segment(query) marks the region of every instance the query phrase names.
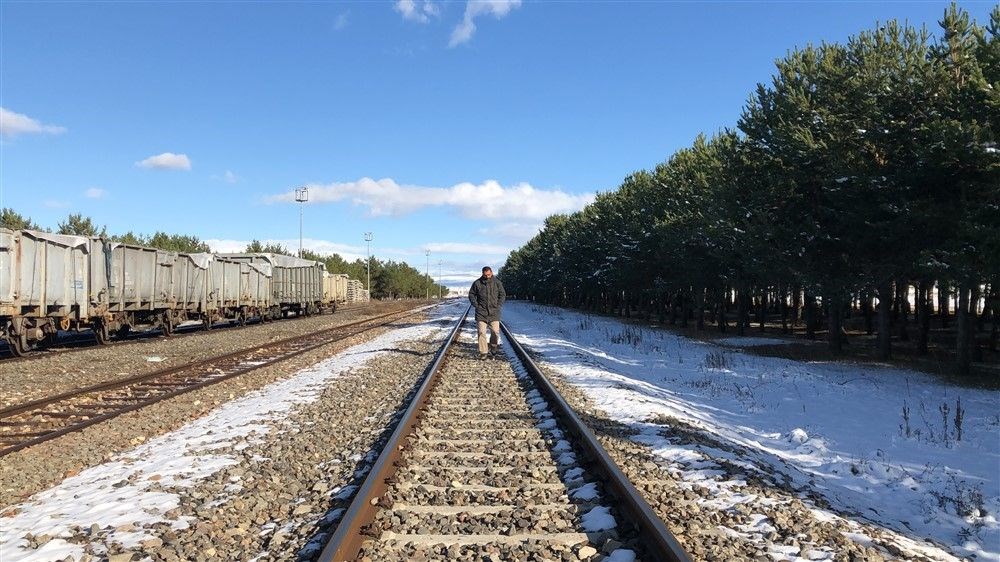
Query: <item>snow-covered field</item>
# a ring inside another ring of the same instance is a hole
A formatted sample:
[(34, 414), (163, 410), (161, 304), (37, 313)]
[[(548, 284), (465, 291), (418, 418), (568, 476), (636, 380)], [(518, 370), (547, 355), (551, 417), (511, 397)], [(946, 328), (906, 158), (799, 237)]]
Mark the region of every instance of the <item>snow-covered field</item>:
[[(143, 525), (168, 520), (165, 513), (178, 507), (179, 498), (173, 494), (151, 490), (153, 483), (188, 486), (237, 461), (236, 455), (250, 444), (259, 441), (276, 420), (285, 419), (296, 406), (316, 400), (327, 383), (350, 369), (355, 368), (388, 351), (395, 343), (420, 339), (442, 327), (431, 322), (390, 331), (364, 343), (352, 347), (327, 360), (226, 404), (179, 429), (156, 438), (101, 465), (89, 468), (17, 506), (16, 515), (3, 519), (0, 525), (0, 560), (7, 562), (22, 560), (61, 560), (68, 556), (81, 557), (83, 546), (63, 540), (72, 534), (74, 526), (88, 528), (92, 525), (115, 528), (112, 538), (130, 548), (151, 537)], [(464, 310), (463, 303), (450, 303), (429, 312), (430, 320), (454, 322)], [(54, 537), (37, 549), (28, 549), (24, 536), (29, 533)], [(185, 520), (170, 520), (178, 529), (188, 526)]]
[[(949, 386), (926, 374), (896, 368), (825, 362), (806, 362), (748, 355), (732, 347), (710, 344), (606, 318), (514, 301), (505, 307), (504, 320), (517, 337), (611, 417), (640, 431), (636, 439), (651, 446), (657, 455), (670, 460), (711, 457), (755, 465), (751, 469), (780, 474), (798, 490), (819, 492), (840, 514), (851, 514), (900, 534), (900, 545), (938, 560), (950, 557), (923, 541), (927, 538), (958, 556), (1000, 561), (1000, 397), (997, 392)], [(659, 436), (656, 420), (679, 419), (741, 452), (739, 456), (705, 445), (676, 445)], [(761, 343), (752, 338), (725, 342), (732, 346), (747, 346)], [(712, 469), (702, 463), (701, 474), (691, 478), (711, 479)]]

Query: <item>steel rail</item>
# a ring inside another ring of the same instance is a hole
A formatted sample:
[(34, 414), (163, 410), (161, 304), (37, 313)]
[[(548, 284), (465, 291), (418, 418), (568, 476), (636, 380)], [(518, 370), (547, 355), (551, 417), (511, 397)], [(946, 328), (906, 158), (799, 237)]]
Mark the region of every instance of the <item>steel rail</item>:
[[(580, 443), (594, 465), (591, 469), (600, 476), (607, 490), (618, 500), (616, 506), (629, 516), (638, 533), (647, 558), (664, 562), (691, 562), (690, 558), (656, 514), (606, 452), (591, 430), (586, 426), (512, 335), (508, 328), (502, 324), (502, 330), (525, 369), (556, 409), (566, 428)], [(422, 382), (388, 441), (317, 560), (321, 562), (338, 562), (356, 559), (367, 537), (366, 529), (373, 521), (400, 461), (404, 447), (404, 438), (413, 431), (438, 379), (438, 374), (450, 347), (454, 342), (469, 313), (470, 307), (458, 322), (423, 375)]]
[[(158, 338), (176, 339), (210, 334), (220, 330), (237, 329), (277, 322), (295, 321), (307, 317), (303, 315), (266, 321), (258, 320), (241, 326), (233, 320), (227, 324), (217, 324), (212, 326), (211, 330), (206, 330), (200, 325), (192, 325), (175, 328), (173, 333), (168, 335), (156, 328), (131, 333), (124, 337), (112, 339), (105, 344), (97, 344), (93, 334), (87, 335), (86, 331), (76, 332), (67, 340), (60, 342), (53, 348), (45, 347), (28, 351), (22, 356), (13, 355), (7, 348), (5, 341), (0, 340), (0, 365), (15, 364), (36, 360), (52, 356), (133, 343), (144, 344), (160, 341)], [(360, 309), (356, 304), (338, 306), (336, 311), (348, 311)]]
[(648, 557), (665, 562), (691, 562), (690, 558), (669, 530), (610, 456), (587, 425), (577, 415), (574, 410), (514, 337), (505, 323), (501, 323), (501, 329), (513, 350), (549, 400), (563, 420), (594, 463), (597, 472), (601, 473), (605, 490), (610, 491), (618, 500), (616, 506), (627, 514), (638, 528)]
[[(391, 323), (420, 309), (410, 309), (385, 314), (331, 328), (305, 336), (321, 340), (292, 350), (261, 362), (239, 366), (235, 371), (186, 384), (178, 382), (178, 388), (144, 399), (138, 397), (139, 401), (42, 434), (35, 437), (0, 449), (0, 458), (14, 452), (85, 428), (155, 403), (267, 367), (315, 349)], [(120, 389), (142, 382), (173, 375), (188, 370), (196, 369), (231, 360), (271, 348), (279, 348), (301, 341), (304, 336), (296, 336), (246, 349), (142, 375), (102, 383), (2, 409), (0, 413), (0, 420), (97, 392)], [(320, 337), (373, 322), (379, 323), (331, 338)], [(0, 440), (4, 437), (0, 432)]]
[(322, 561), (342, 561), (356, 558), (364, 540), (364, 527), (370, 525), (378, 509), (378, 500), (387, 490), (389, 477), (394, 473), (403, 449), (403, 438), (412, 432), (438, 378), (438, 373), (449, 348), (455, 340), (471, 309), (471, 305), (456, 324), (430, 364), (422, 375), (422, 381), (405, 412), (342, 518), (340, 523), (317, 560)]
[(164, 369), (141, 375), (108, 381), (85, 387), (75, 389), (56, 395), (0, 409), (0, 420), (41, 406), (50, 405), (65, 399), (76, 397), (86, 393), (116, 389), (149, 379), (170, 375), (182, 371), (260, 351), (272, 347), (290, 344), (307, 336), (318, 336), (396, 315), (412, 312), (411, 310), (386, 313), (369, 318), (333, 327), (304, 336), (294, 336), (198, 361)]

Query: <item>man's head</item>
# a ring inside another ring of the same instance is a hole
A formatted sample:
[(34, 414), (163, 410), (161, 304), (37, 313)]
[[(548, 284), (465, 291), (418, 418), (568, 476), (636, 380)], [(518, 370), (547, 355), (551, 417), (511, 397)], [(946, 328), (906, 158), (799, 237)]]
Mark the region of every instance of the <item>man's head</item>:
[(487, 279), (491, 278), (493, 276), (493, 272), (490, 266), (484, 266), (482, 269), (482, 276)]

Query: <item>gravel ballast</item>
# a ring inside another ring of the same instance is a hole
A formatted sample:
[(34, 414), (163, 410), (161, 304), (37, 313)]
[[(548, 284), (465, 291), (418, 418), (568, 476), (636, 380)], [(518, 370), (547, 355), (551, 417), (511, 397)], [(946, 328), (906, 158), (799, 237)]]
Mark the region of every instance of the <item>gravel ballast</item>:
[(390, 312), (411, 309), (425, 303), (417, 301), (375, 301), (339, 310), (335, 313), (236, 327), (221, 327), (208, 331), (197, 331), (169, 337), (157, 336), (65, 351), (45, 352), (28, 360), (12, 359), (0, 360), (0, 387), (4, 388), (0, 400), (0, 407), (7, 407), (78, 388), (155, 371), (274, 341), (346, 324)]
[[(296, 359), (297, 374), (216, 409), (179, 430), (117, 456), (109, 463), (86, 470), (24, 504), (8, 508), (0, 526), (0, 552), (8, 559), (62, 559), (65, 552), (84, 559), (140, 560), (140, 551), (153, 560), (248, 559), (265, 550), (277, 553), (274, 559), (291, 559), (337, 518), (337, 506), (351, 497), (351, 483), (360, 478), (392, 418), (431, 359), (447, 327), (449, 311), (429, 311), (423, 321), (409, 317), (394, 327), (338, 347), (340, 354), (316, 364), (331, 353), (310, 353)], [(163, 416), (173, 411), (165, 401), (135, 414), (148, 416), (131, 424), (147, 424), (158, 416), (151, 409), (161, 405)], [(54, 498), (72, 496), (75, 500), (61, 506)], [(218, 390), (224, 383), (203, 391)], [(129, 414), (116, 419), (125, 422)]]
[(362, 561), (455, 560), (600, 560), (611, 554), (626, 558), (641, 550), (631, 527), (620, 525), (621, 515), (603, 501), (601, 485), (578, 460), (581, 453), (566, 439), (563, 427), (522, 367), (511, 363), (512, 354), (480, 361), (474, 342), (474, 332), (468, 329), (452, 348), (417, 426), (406, 440), (398, 468), (386, 493), (378, 499), (379, 510), (370, 529), (372, 540), (360, 551)]

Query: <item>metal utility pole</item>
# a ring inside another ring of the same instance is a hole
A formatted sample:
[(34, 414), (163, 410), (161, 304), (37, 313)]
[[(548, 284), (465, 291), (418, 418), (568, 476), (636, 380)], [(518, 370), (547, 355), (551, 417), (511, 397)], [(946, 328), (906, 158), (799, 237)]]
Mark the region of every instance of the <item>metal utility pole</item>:
[(442, 297), (441, 292), (442, 291), (441, 284), (441, 267), (443, 262), (440, 259), (438, 262), (439, 269), (438, 282), (438, 295), (439, 301)]
[(299, 257), (302, 258), (303, 254), (303, 225), (304, 203), (308, 201), (308, 188), (304, 186), (295, 190), (295, 200), (300, 203), (300, 232)]
[(425, 274), (426, 279), (427, 283), (425, 291), (426, 293), (425, 298), (429, 300), (429, 287), (430, 283), (429, 270), (429, 256), (431, 252), (428, 248), (425, 252), (426, 257)]
[(370, 275), (370, 264), (371, 256), (370, 245), (373, 238), (373, 232), (364, 232), (364, 239), (367, 245), (367, 259), (366, 263), (367, 271), (367, 288), (369, 292), (369, 296), (371, 294)]

